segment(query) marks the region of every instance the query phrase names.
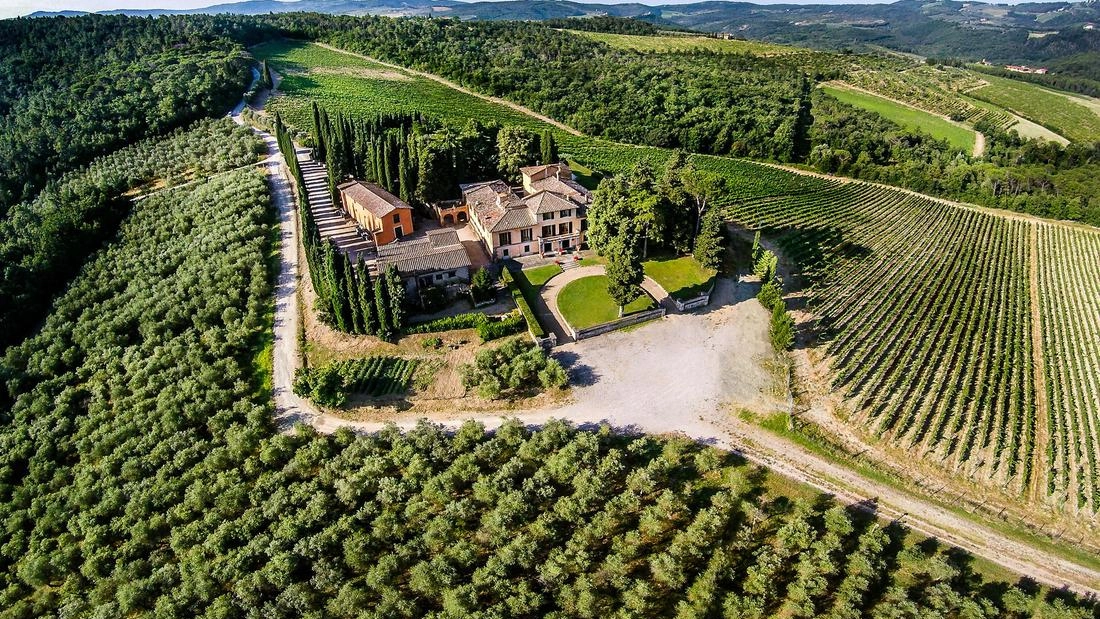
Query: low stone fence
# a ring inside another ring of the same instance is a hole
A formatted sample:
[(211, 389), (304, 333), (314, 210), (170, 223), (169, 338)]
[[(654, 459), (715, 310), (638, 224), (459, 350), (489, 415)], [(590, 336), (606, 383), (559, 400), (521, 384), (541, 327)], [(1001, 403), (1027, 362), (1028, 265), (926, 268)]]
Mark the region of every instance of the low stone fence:
[(711, 295), (716, 285), (716, 280), (711, 283), (710, 288), (705, 292), (693, 297), (685, 299), (679, 299), (670, 296), (679, 311), (683, 312), (703, 307), (709, 304)]
[(547, 351), (551, 349), (557, 345), (557, 335), (552, 332), (543, 337), (536, 336), (536, 335), (528, 329), (528, 334), (535, 343)]
[(645, 311), (634, 314), (609, 322), (581, 329), (574, 329), (571, 325), (567, 325), (576, 341), (578, 341), (651, 320), (662, 317), (666, 314), (666, 309), (662, 307)]

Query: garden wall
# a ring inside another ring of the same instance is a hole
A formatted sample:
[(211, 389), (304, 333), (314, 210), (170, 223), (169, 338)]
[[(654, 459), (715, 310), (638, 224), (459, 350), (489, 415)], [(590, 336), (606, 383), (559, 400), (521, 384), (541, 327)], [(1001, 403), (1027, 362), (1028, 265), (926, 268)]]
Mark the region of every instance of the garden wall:
[(666, 312), (665, 308), (659, 306), (659, 308), (630, 315), (613, 321), (582, 329), (575, 329), (569, 324), (569, 328), (575, 340), (580, 340), (592, 337), (657, 318), (663, 317)]

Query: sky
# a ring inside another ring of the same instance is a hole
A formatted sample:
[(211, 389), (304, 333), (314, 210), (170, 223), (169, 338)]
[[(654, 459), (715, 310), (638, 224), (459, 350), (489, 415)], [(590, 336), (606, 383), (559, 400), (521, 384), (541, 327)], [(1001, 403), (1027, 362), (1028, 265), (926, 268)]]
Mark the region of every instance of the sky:
[[(238, 0), (0, 0), (0, 18), (6, 18), (29, 14), (36, 11), (52, 11), (69, 10), (94, 11), (123, 8), (138, 9), (163, 8), (180, 9), (197, 8), (231, 2)], [(785, 3), (800, 4), (873, 4), (883, 0), (748, 0), (763, 4)], [(632, 1), (647, 4), (675, 4), (693, 2), (699, 0), (587, 0), (591, 2), (611, 4)], [(1014, 0), (1006, 3), (1014, 4), (1022, 0)], [(985, 0), (1005, 3), (1005, 0)], [(308, 0), (304, 0), (303, 4), (308, 4)]]

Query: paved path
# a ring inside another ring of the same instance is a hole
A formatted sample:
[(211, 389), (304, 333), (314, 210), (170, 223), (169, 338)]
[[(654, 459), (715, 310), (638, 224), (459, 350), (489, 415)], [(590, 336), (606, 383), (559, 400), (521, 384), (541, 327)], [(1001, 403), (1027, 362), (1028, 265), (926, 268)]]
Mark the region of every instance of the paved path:
[(332, 239), (340, 250), (346, 252), (355, 262), (361, 254), (366, 258), (373, 257), (376, 251), (373, 241), (366, 239), (359, 234), (354, 220), (346, 216), (343, 211), (335, 206), (329, 191), (327, 170), (325, 166), (312, 158), (309, 149), (298, 148), (296, 154), (303, 177), (310, 208), (322, 239)]

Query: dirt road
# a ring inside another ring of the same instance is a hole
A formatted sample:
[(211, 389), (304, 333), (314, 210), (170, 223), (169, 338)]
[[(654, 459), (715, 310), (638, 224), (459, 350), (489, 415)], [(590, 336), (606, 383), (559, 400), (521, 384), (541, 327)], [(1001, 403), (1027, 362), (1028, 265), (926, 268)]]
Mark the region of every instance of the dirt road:
[[(780, 474), (811, 485), (848, 503), (874, 501), (881, 516), (900, 519), (908, 526), (1046, 584), (1100, 596), (1100, 571), (1060, 558), (1035, 546), (1021, 542), (912, 494), (897, 489), (817, 455), (758, 426), (740, 421), (735, 411), (742, 406), (764, 411), (776, 403), (766, 394), (771, 378), (761, 367), (760, 355), (767, 353), (767, 314), (753, 298), (752, 287), (723, 280), (717, 288), (711, 306), (701, 314), (673, 315), (630, 332), (618, 332), (557, 348), (555, 354), (569, 366), (575, 383), (573, 401), (558, 408), (510, 413), (526, 423), (537, 424), (556, 417), (579, 423), (606, 422), (616, 427), (654, 433), (680, 433), (707, 444), (733, 451)], [(345, 427), (364, 432), (379, 431), (384, 424), (348, 421), (319, 410), (291, 393), (292, 376), (301, 361), (298, 349), (298, 234), (292, 193), (285, 175), (269, 164), (269, 178), (279, 214), (282, 244), (279, 279), (276, 291), (274, 383), (276, 413), (280, 426), (287, 430), (299, 421), (326, 433)], [(431, 420), (452, 428), (471, 418), (496, 428), (502, 416), (458, 410)], [(399, 417), (392, 422), (403, 428), (413, 427), (419, 420)], [(272, 155), (276, 148), (272, 136), (262, 134)]]

